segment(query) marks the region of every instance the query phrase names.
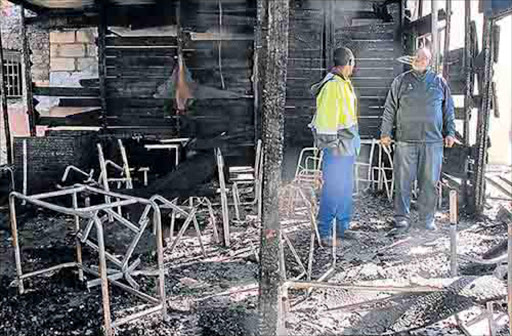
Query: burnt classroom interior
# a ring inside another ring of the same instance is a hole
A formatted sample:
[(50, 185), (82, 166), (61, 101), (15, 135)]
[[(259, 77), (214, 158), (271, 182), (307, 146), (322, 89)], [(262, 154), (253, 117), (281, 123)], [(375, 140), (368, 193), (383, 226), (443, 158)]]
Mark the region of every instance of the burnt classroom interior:
[[(95, 164), (94, 143), (100, 140), (112, 156), (116, 156), (115, 139), (120, 138), (126, 141), (134, 165), (150, 164), (156, 171), (165, 172), (161, 158), (152, 157), (141, 148), (140, 143), (150, 143), (166, 137), (189, 137), (195, 139), (188, 150), (195, 153), (203, 151), (205, 157), (209, 155), (214, 166), (213, 147), (223, 146), (228, 165), (253, 162), (255, 141), (261, 137), (261, 107), (258, 103), (258, 76), (254, 60), (256, 24), (258, 8), (256, 0), (190, 1), (164, 0), (124, 1), (13, 1), (38, 14), (26, 19), (26, 24), (48, 29), (62, 29), (74, 27), (98, 27), (98, 57), (99, 77), (80, 81), (83, 87), (32, 87), (29, 96), (60, 96), (59, 106), (90, 107), (86, 112), (62, 118), (38, 116), (37, 105), (28, 104), (33, 128), (35, 124), (99, 127), (99, 132), (49, 130), (45, 137), (28, 138), (28, 150), (31, 161), (30, 179), (33, 192), (47, 188), (70, 163), (87, 167)], [(405, 12), (405, 1), (397, 0), (364, 1), (356, 0), (292, 0), (290, 4), (290, 19), (284, 138), (285, 151), (284, 176), (296, 162), (298, 150), (313, 143), (308, 125), (314, 112), (315, 101), (310, 92), (310, 86), (321, 79), (333, 63), (333, 50), (342, 45), (350, 47), (356, 55), (356, 71), (353, 81), (359, 97), (359, 122), (362, 139), (378, 138), (384, 102), (392, 80), (406, 68), (396, 58), (411, 54), (416, 47), (417, 37), (431, 32), (431, 19), (429, 15), (411, 22)], [(467, 159), (479, 151), (477, 146), (470, 147), (463, 134), (457, 135), (465, 145), (447, 152), (445, 171), (457, 178), (468, 179), (471, 168)], [(450, 51), (443, 62), (450, 64), (447, 76), (454, 95), (464, 95), (467, 85), (465, 48)], [(180, 53), (183, 57), (193, 92), (185, 111), (178, 111), (173, 94), (171, 79)], [(147, 36), (123, 36), (113, 32), (112, 27), (129, 27), (133, 31), (158, 26), (176, 26), (176, 34)], [(479, 75), (476, 81), (472, 75), (470, 85), (483, 85), (483, 53), (478, 53), (476, 31), (471, 38), (470, 71)], [(14, 146), (14, 163), (21, 164), (21, 139), (16, 139)], [(457, 119), (466, 119), (466, 107), (457, 107)], [(481, 96), (471, 96), (473, 106), (483, 105)], [(446, 19), (446, 13), (441, 9), (438, 16), (440, 21)], [(184, 170), (194, 169), (192, 164)]]

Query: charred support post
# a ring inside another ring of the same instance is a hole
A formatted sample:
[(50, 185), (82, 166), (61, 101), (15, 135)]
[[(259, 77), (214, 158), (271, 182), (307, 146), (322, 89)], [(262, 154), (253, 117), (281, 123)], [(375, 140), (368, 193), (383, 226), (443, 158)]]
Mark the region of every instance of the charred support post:
[(268, 10), (267, 7), (268, 3), (263, 0), (257, 0), (257, 23), (255, 28), (254, 55), (253, 78), (254, 100), (254, 116), (255, 138), (255, 142), (261, 138), (261, 120), (262, 102), (263, 86), (265, 75), (265, 53), (267, 46), (267, 42), (266, 37), (268, 33), (267, 20), (268, 20), (267, 15)]
[(101, 110), (101, 124), (103, 128), (106, 128), (108, 124), (107, 119), (107, 111), (106, 88), (106, 43), (107, 25), (107, 21), (106, 8), (103, 2), (100, 6), (100, 17), (98, 29), (98, 71), (100, 92)]
[(261, 29), (268, 28), (267, 41), (268, 45), (263, 49), (262, 56), (264, 57), (259, 64), (265, 67), (265, 73), (262, 96), (263, 154), (263, 194), (261, 243), (260, 290), (259, 304), (260, 314), (260, 336), (272, 336), (285, 334), (280, 301), (281, 287), (284, 281), (280, 268), (281, 234), (281, 226), (278, 207), (279, 197), (279, 189), (281, 182), (281, 168), (283, 156), (284, 118), (288, 54), (289, 0), (258, 0), (258, 7), (264, 9), (259, 14), (258, 21)]
[(30, 49), (27, 27), (25, 16), (24, 6), (21, 6), (21, 15), (22, 41), (22, 45), (23, 51), (22, 51), (24, 70), (24, 85), (25, 95), (29, 124), (30, 136), (36, 136), (35, 114), (33, 96), (33, 91), (31, 70)]
[[(471, 0), (465, 0), (465, 36), (464, 59), (465, 83), (464, 112), (463, 133), (464, 145), (469, 147), (470, 143), (469, 138), (469, 125), (473, 107), (472, 94), (472, 83), (474, 79), (474, 75), (472, 67), (472, 61), (473, 57), (472, 52), (471, 29)], [(462, 179), (462, 190), (464, 202), (467, 206), (468, 202), (468, 183), (467, 179)]]
[(482, 94), (482, 102), (480, 112), (478, 115), (477, 132), (477, 141), (476, 145), (477, 151), (473, 171), (474, 171), (472, 184), (473, 188), (473, 195), (472, 199), (474, 203), (473, 209), (477, 214), (481, 214), (484, 210), (485, 198), (485, 171), (488, 145), (489, 117), (491, 108), (492, 84), (492, 67), (493, 63), (492, 32), (493, 21), (489, 16), (484, 16), (483, 40), (484, 52), (484, 75), (481, 96)]
[(324, 46), (325, 52), (325, 59), (326, 65), (325, 63), (326, 70), (334, 66), (334, 51), (335, 47), (334, 34), (334, 10), (333, 5), (334, 7), (333, 1), (329, 0), (324, 2), (324, 22), (325, 36), (324, 40), (325, 48)]
[[(1, 28), (0, 30), (0, 72), (1, 88), (0, 86), (1, 92), (1, 101), (2, 111), (4, 123), (4, 132), (6, 147), (7, 158), (7, 162), (9, 165), (12, 164), (12, 149), (10, 129), (8, 109), (7, 100), (7, 90), (5, 81), (4, 68), (3, 45), (2, 46)], [(1, 22), (1, 15), (0, 17), (0, 24)]]
[(451, 29), (451, 20), (452, 4), (452, 0), (446, 0), (446, 20), (445, 35), (443, 55), (443, 76), (448, 83), (449, 79), (449, 57), (448, 59), (450, 49)]
[(436, 73), (439, 71), (439, 40), (438, 17), (438, 0), (431, 0), (431, 11), (432, 15), (431, 16), (432, 22), (431, 26), (432, 40), (431, 50), (432, 54), (432, 62), (433, 68)]

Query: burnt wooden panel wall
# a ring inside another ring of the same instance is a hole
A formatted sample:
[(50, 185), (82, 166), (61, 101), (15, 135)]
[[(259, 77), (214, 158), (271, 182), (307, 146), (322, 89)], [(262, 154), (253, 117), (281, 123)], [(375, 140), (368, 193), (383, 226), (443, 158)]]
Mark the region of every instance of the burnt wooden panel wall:
[(324, 49), (324, 31), (325, 25), (324, 18), (325, 4), (321, 1), (308, 1), (292, 0), (290, 6), (289, 56), (288, 65), (287, 92), (285, 123), (285, 138), (288, 146), (312, 144), (311, 132), (308, 127), (314, 112), (315, 100), (310, 91), (310, 86), (321, 79), (325, 72)]
[[(353, 83), (359, 98), (359, 121), (361, 138), (378, 138), (380, 134), (380, 127), (384, 104), (393, 79), (403, 71), (403, 65), (396, 61), (398, 57), (403, 55), (403, 46), (400, 33), (400, 2), (398, 1), (387, 6), (389, 22), (384, 22), (386, 18), (377, 18), (369, 20), (358, 20), (354, 18), (344, 26), (335, 25), (335, 46), (345, 45), (354, 52), (356, 59), (356, 67), (353, 79)], [(344, 7), (352, 3), (352, 10), (367, 12), (373, 10), (374, 6), (384, 1), (336, 1), (336, 16), (341, 15)]]
[(158, 36), (124, 37), (108, 36), (106, 42), (106, 57), (107, 117), (109, 126), (154, 126), (172, 128), (174, 124), (173, 118), (166, 118), (166, 110), (170, 104), (171, 99), (156, 99), (153, 95), (157, 93), (157, 88), (170, 79), (174, 66), (177, 53), (177, 37)]
[(205, 136), (216, 136), (223, 132), (230, 134), (241, 134), (242, 136), (236, 140), (240, 145), (253, 146), (254, 138), (254, 125), (255, 119), (252, 75), (253, 67), (254, 28), (256, 21), (256, 0), (233, 0), (211, 1), (192, 0), (182, 2), (182, 27), (185, 32), (190, 32), (190, 37), (186, 42), (184, 48), (185, 63), (189, 70), (195, 83), (199, 84), (198, 95), (203, 96), (191, 105), (188, 117), (197, 128), (196, 132)]
[[(182, 43), (185, 64), (192, 78), (194, 98), (184, 117), (176, 117), (174, 103), (172, 97), (161, 97), (162, 93), (167, 94), (170, 90), (162, 90), (169, 82), (177, 61), (178, 49), (178, 41), (177, 37), (155, 36), (131, 37), (108, 36), (106, 43), (107, 66), (108, 118), (109, 126), (134, 126), (151, 127), (155, 129), (173, 129), (182, 136), (214, 137), (224, 132), (231, 133), (243, 133), (246, 137), (238, 142), (251, 145), (254, 138), (254, 115), (251, 77), (255, 18), (255, 3), (251, 0), (221, 0), (221, 8), (218, 1), (195, 1), (181, 1), (180, 24), (183, 38)], [(224, 34), (218, 34), (221, 20)]]
[[(360, 133), (363, 138), (378, 137), (384, 103), (393, 78), (402, 72), (403, 66), (395, 60), (403, 54), (399, 31), (400, 26), (399, 3), (388, 6), (392, 22), (385, 22), (380, 18), (371, 16), (373, 5), (384, 1), (338, 0), (327, 1), (303, 0), (293, 0), (290, 16), (290, 39), (286, 120), (287, 144), (304, 146), (312, 144), (312, 138), (308, 127), (315, 110), (315, 100), (310, 91), (310, 86), (321, 79), (332, 64), (330, 55), (336, 47), (343, 46), (351, 48), (356, 56), (356, 71), (352, 80), (359, 98), (359, 115)], [(366, 16), (363, 21), (360, 16)]]

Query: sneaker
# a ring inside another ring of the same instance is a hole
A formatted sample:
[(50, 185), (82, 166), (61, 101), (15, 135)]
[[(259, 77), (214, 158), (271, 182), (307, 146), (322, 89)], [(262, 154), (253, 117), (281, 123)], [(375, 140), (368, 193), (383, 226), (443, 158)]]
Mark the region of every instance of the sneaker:
[(425, 225), (426, 230), (435, 231), (437, 230), (437, 227), (434, 220), (427, 222), (426, 227)]

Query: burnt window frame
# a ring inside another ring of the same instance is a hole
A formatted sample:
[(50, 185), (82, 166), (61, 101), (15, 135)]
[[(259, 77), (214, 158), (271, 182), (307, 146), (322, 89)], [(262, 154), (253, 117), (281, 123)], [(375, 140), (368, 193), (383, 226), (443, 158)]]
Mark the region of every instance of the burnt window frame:
[(17, 51), (9, 50), (3, 50), (4, 60), (4, 71), (3, 73), (6, 80), (7, 96), (8, 99), (15, 99), (22, 98), (23, 94), (23, 71), (21, 59), (21, 53)]

